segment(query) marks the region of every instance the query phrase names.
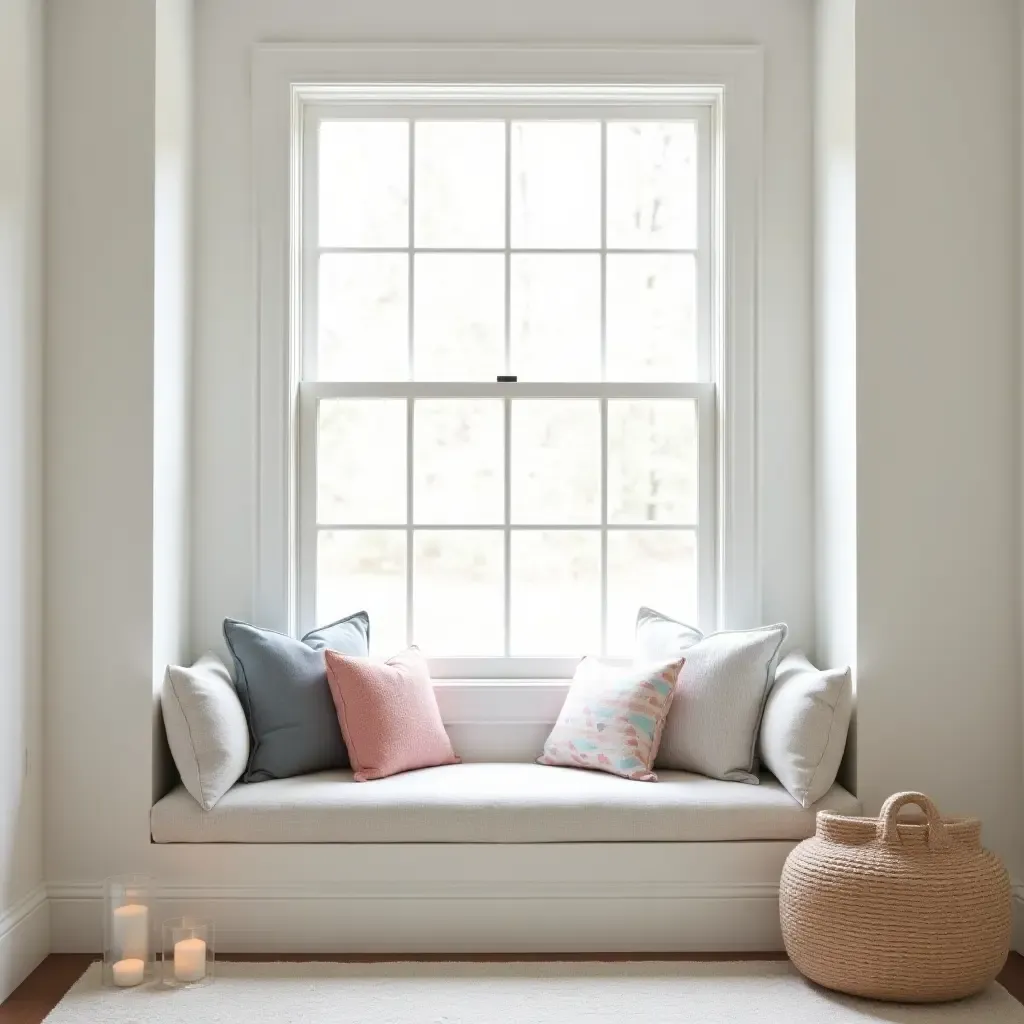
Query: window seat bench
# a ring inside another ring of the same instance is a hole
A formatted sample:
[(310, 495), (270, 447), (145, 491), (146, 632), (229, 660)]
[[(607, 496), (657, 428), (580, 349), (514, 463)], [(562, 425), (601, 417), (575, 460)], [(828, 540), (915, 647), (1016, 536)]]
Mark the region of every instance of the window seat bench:
[(542, 843), (798, 841), (813, 835), (817, 810), (859, 815), (861, 803), (837, 783), (819, 803), (805, 810), (768, 774), (756, 785), (719, 781), (683, 772), (659, 771), (659, 783), (633, 782), (602, 773), (521, 763), (466, 763), (420, 770), (366, 783), (354, 783), (351, 771), (330, 771), (299, 777), (233, 787), (211, 811), (204, 811), (180, 785), (157, 802), (151, 813), (152, 838), (157, 844), (184, 843), (308, 844), (411, 843), (531, 844)]

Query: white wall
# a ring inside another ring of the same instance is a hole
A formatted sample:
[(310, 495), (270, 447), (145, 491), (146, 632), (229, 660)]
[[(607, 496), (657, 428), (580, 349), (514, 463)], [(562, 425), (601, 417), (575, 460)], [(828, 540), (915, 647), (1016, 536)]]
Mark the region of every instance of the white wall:
[(42, 441), (41, 385), (42, 361), (42, 150), (43, 59), (41, 6), (31, 0), (8, 0), (0, 5), (0, 1003), (46, 951), (48, 924), (40, 886), (43, 880), (42, 789), (42, 674), (40, 665)]
[[(830, 424), (820, 435), (824, 460), (832, 459), (831, 441), (857, 460), (855, 488), (820, 469), (817, 491), (833, 508), (820, 522), (822, 603), (837, 589), (843, 602), (856, 594), (857, 736), (856, 788), (870, 812), (895, 789), (922, 789), (949, 814), (976, 814), (984, 820), (984, 837), (1020, 877), (1022, 858), (1019, 540), (1019, 165), (1020, 111), (1018, 14), (1015, 0), (857, 0), (855, 130), (848, 95), (841, 104), (842, 127), (820, 124), (818, 211), (819, 407)], [(839, 46), (833, 90), (848, 92), (850, 49)], [(822, 27), (851, 24), (847, 5), (829, 2), (822, 11)], [(844, 239), (856, 247), (856, 309), (851, 312), (849, 256), (834, 247)], [(856, 323), (856, 406), (849, 405), (850, 332)], [(826, 547), (855, 542), (856, 580), (849, 580), (849, 558)], [(855, 186), (849, 181), (848, 135), (856, 130)], [(844, 508), (833, 507), (856, 494), (855, 539)], [(846, 645), (825, 622), (822, 640)], [(850, 225), (848, 203), (854, 194), (856, 224)], [(849, 193), (837, 206), (835, 189)]]
[(153, 526), (153, 620), (152, 675), (154, 686), (154, 796), (164, 795), (173, 778), (173, 764), (168, 761), (157, 697), (166, 664), (185, 660), (189, 622), (189, 599), (191, 475), (191, 390), (193, 315), (193, 230), (194, 14), (192, 0), (155, 0), (154, 267), (154, 352), (153, 409), (154, 433)]
[(139, 724), (149, 722), (164, 661), (180, 658), (184, 649), (183, 570), (187, 513), (187, 390), (191, 321), (187, 267), (190, 254), (187, 195), (191, 105), (187, 87), (191, 0), (53, 0), (47, 7), (48, 270), (46, 288), (49, 315), (45, 380), (46, 470), (46, 621), (50, 642), (46, 646), (46, 878), (51, 884), (146, 868), (149, 845), (148, 809), (152, 801), (153, 737)]
[(759, 411), (762, 491), (760, 512), (765, 619), (789, 621), (793, 643), (813, 644), (813, 590), (810, 207), (811, 171), (811, 5), (805, 0), (727, 0), (712, 5), (698, 0), (640, 0), (630, 4), (589, 3), (584, 0), (532, 0), (502, 5), (450, 0), (424, 4), (406, 0), (340, 5), (329, 0), (208, 0), (197, 8), (198, 90), (196, 434), (203, 439), (196, 449), (194, 521), (192, 629), (196, 652), (220, 644), (220, 624), (225, 615), (253, 615), (255, 529), (257, 380), (249, 84), (251, 49), (259, 41), (400, 41), (761, 43), (766, 55), (764, 217)]
[[(187, 401), (186, 225), (159, 230), (158, 194), (184, 209), (185, 177), (158, 193), (158, 139), (175, 137), (158, 116), (159, 80), (181, 83), (182, 58), (156, 59), (156, 6), (131, 0), (52, 0), (48, 7), (48, 352), (46, 370), (46, 592), (47, 650), (46, 873), (73, 914), (76, 892), (114, 871), (146, 866), (154, 856), (146, 841), (152, 744), (136, 725), (150, 714), (159, 664), (178, 652), (217, 643), (222, 615), (249, 613), (253, 589), (256, 387), (248, 88), (250, 46), (260, 39), (761, 42), (767, 55), (760, 418), (765, 616), (788, 619), (800, 644), (815, 640), (813, 500), (837, 490), (820, 472), (832, 442), (823, 440), (815, 490), (811, 326), (811, 152), (812, 6), (803, 0), (586, 4), (581, 0), (527, 0), (500, 8), (458, 0), (341, 5), (323, 0), (206, 0), (196, 10), (198, 113), (197, 327), (192, 571), (192, 643), (181, 625), (188, 474), (182, 467)], [(1016, 4), (1009, 0), (859, 0), (856, 11), (856, 396), (837, 450), (856, 451), (856, 651), (859, 680), (858, 790), (871, 808), (895, 788), (924, 787), (950, 812), (979, 813), (988, 839), (1020, 871), (1021, 718), (1018, 579), (1018, 182), (1019, 102)], [(818, 269), (846, 265), (841, 241), (849, 219), (819, 224)], [(174, 851), (158, 863), (185, 887), (202, 882), (204, 861)], [(167, 266), (174, 275), (171, 325), (166, 334), (157, 284)], [(821, 588), (836, 580), (827, 532), (818, 548)], [(818, 325), (842, 324), (847, 293), (819, 310)], [(845, 381), (819, 345), (818, 384)], [(817, 615), (824, 648), (849, 626)], [(839, 133), (818, 154), (835, 155), (850, 143)], [(234, 871), (231, 857), (218, 860), (222, 878)]]
[[(857, 666), (856, 353), (857, 349), (856, 292), (856, 0), (818, 0), (816, 7), (814, 140), (814, 197), (815, 201), (814, 266), (814, 337), (816, 552), (816, 650), (821, 664)], [(856, 725), (854, 721), (841, 776), (852, 789), (856, 782)]]

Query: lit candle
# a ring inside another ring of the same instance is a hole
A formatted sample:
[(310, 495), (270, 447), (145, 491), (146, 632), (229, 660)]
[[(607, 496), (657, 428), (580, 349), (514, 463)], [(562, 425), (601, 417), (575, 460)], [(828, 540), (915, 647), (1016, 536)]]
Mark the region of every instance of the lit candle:
[(126, 904), (113, 910), (113, 948), (116, 955), (125, 960), (137, 959), (146, 960), (148, 956), (148, 935), (149, 931), (148, 908), (140, 904)]
[(201, 980), (206, 974), (206, 944), (204, 940), (197, 938), (182, 939), (174, 945), (174, 973), (177, 980), (183, 982), (193, 982)]
[(121, 959), (114, 963), (112, 968), (114, 985), (118, 987), (130, 987), (140, 985), (144, 979), (145, 965), (144, 960), (135, 958)]

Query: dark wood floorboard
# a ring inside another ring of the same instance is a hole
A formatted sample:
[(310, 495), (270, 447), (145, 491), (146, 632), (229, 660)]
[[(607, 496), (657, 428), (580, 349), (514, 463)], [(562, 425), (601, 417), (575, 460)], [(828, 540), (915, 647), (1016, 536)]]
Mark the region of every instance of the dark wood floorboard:
[[(475, 962), (545, 961), (612, 962), (643, 960), (710, 961), (749, 960), (784, 960), (783, 953), (745, 953), (648, 954), (605, 954), (523, 954), (511, 956), (504, 954), (458, 955), (428, 954), (394, 955), (264, 954), (228, 954), (224, 960), (256, 962), (291, 961), (322, 961), (367, 963), (406, 960), (429, 962), (452, 960)], [(66, 992), (96, 957), (88, 954), (51, 954), (0, 1007), (0, 1024), (40, 1024)], [(1012, 953), (998, 980), (1018, 1001), (1024, 1003), (1024, 959), (1018, 953)]]
[(40, 964), (0, 1007), (0, 1023), (5, 1024), (39, 1024), (96, 957), (88, 954), (51, 954)]

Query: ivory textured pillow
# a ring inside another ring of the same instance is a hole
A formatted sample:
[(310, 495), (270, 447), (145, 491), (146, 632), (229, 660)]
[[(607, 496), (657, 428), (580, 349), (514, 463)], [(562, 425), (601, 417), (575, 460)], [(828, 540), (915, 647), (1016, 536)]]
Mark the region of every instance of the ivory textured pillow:
[(206, 654), (190, 667), (168, 666), (161, 694), (161, 705), (169, 747), (185, 788), (205, 810), (210, 810), (239, 778), (245, 769), (249, 753), (249, 734), (244, 712), (227, 669), (216, 655)]
[(783, 623), (745, 631), (725, 631), (704, 636), (700, 631), (647, 608), (641, 608), (637, 620), (635, 660), (642, 663), (685, 656), (685, 664), (679, 676), (674, 701), (666, 723), (657, 762), (659, 767), (689, 771), (728, 781), (757, 783), (757, 737), (764, 706), (787, 629)]
[(760, 732), (760, 753), (765, 765), (796, 800), (807, 808), (823, 797), (835, 782), (844, 752), (853, 706), (852, 679), (850, 669), (817, 670), (808, 660), (801, 650), (786, 656), (779, 665), (765, 709)]
[(597, 658), (587, 656), (577, 667), (568, 695), (554, 727), (547, 740), (538, 763), (599, 770), (637, 781), (658, 781), (653, 768), (663, 730), (676, 690), (676, 681), (683, 663), (682, 657), (650, 665), (622, 667), (610, 665)]
[(382, 778), (413, 769), (458, 763), (439, 711), (426, 660), (418, 648), (412, 647), (385, 662), (345, 655), (329, 650), (325, 652), (328, 680), (356, 782)]

